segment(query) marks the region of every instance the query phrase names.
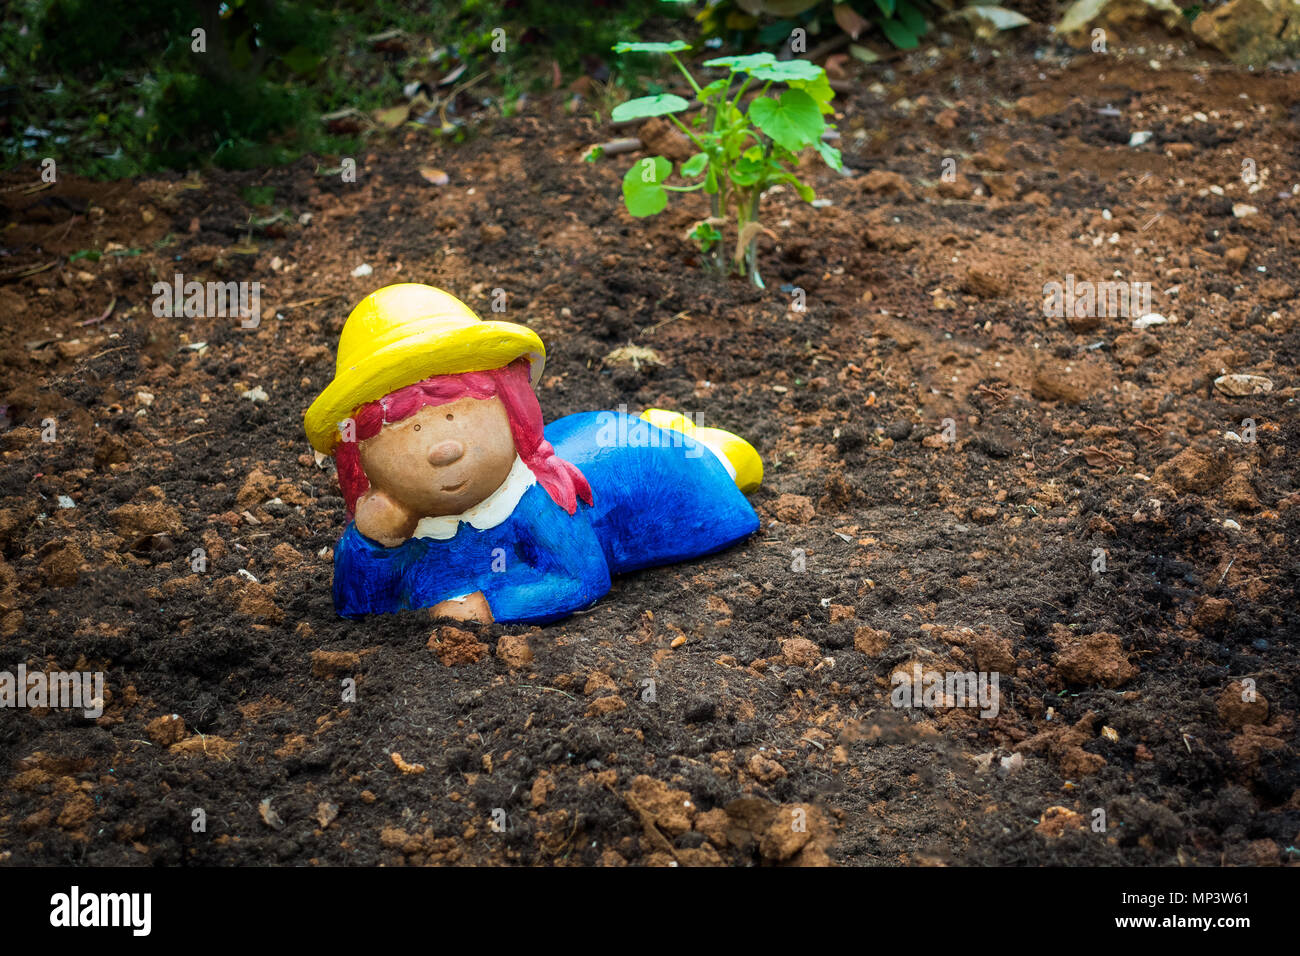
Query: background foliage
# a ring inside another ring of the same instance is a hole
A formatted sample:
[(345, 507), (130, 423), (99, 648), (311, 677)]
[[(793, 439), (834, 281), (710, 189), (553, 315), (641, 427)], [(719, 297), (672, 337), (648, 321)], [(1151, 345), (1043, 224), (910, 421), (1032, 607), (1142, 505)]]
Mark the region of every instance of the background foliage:
[[(54, 155), (71, 171), (108, 178), (134, 175), (150, 169), (216, 165), (239, 168), (285, 162), (306, 151), (336, 153), (356, 148), (356, 134), (332, 134), (319, 116), (349, 107), (368, 113), (403, 100), (403, 85), (412, 72), (441, 76), (463, 62), (472, 70), (491, 61), (498, 82), (512, 95), (550, 81), (552, 60), (566, 73), (605, 70), (611, 44), (635, 32), (652, 16), (677, 15), (677, 7), (654, 0), (601, 0), (560, 4), (529, 0), (389, 0), (315, 3), (298, 0), (198, 0), (141, 0), (128, 4), (88, 0), (16, 0), (4, 9), (0, 42), (0, 146), (6, 166)], [(191, 30), (206, 28), (207, 53), (191, 52)], [(501, 55), (491, 49), (494, 29), (505, 29), (506, 49)], [(379, 34), (395, 34), (389, 42), (372, 41)]]

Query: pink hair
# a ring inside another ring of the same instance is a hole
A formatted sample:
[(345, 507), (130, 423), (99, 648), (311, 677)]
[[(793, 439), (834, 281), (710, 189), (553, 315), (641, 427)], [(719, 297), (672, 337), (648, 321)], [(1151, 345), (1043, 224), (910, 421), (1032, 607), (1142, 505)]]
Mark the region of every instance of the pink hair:
[(385, 424), (401, 421), (427, 406), (438, 406), (466, 397), (481, 399), (497, 396), (505, 407), (513, 440), (519, 456), (556, 503), (571, 515), (576, 511), (578, 498), (590, 506), (593, 500), (589, 483), (576, 466), (556, 456), (553, 447), (544, 438), (541, 409), (531, 387), (528, 359), (518, 359), (506, 367), (488, 371), (435, 376), (393, 392), (356, 410), (353, 416), (355, 428), (350, 441), (341, 441), (334, 452), (340, 484), (349, 516), (354, 513), (357, 502), (370, 487), (361, 463), (358, 443), (378, 434)]

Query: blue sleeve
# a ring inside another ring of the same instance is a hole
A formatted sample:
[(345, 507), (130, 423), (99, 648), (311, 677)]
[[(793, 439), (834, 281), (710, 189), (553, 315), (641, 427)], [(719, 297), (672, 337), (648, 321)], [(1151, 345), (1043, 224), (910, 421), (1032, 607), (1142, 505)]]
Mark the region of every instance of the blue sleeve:
[(403, 578), (406, 562), (404, 549), (383, 547), (373, 543), (360, 534), (353, 523), (349, 523), (335, 551), (333, 589), (335, 609), (338, 614), (345, 617), (354, 617), (367, 614), (392, 612), (402, 608)]
[(593, 603), (608, 592), (611, 586), (610, 575), (601, 547), (592, 530), (583, 504), (572, 517), (550, 501), (543, 489), (537, 488), (521, 503), (513, 529), (513, 541), (504, 556), (501, 568), (481, 577), (482, 589), (496, 621), (507, 623), (545, 623), (562, 618)]

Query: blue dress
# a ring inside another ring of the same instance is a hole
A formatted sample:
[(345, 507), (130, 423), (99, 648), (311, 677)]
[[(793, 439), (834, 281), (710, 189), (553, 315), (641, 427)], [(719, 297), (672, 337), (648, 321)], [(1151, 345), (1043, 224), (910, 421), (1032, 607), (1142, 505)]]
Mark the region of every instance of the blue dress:
[(559, 419), (544, 430), (557, 455), (579, 467), (591, 486), (593, 505), (579, 501), (573, 516), (564, 511), (538, 482), (527, 489), (507, 519), (483, 530), (462, 522), (452, 538), (412, 538), (391, 549), (367, 539), (350, 522), (335, 552), (334, 601), (338, 614), (347, 617), (431, 606), (481, 590), (497, 622), (546, 624), (595, 603), (611, 589), (611, 575), (689, 559), (726, 548), (758, 530), (759, 519), (721, 461), (708, 448), (688, 437), (617, 412), (586, 412)]

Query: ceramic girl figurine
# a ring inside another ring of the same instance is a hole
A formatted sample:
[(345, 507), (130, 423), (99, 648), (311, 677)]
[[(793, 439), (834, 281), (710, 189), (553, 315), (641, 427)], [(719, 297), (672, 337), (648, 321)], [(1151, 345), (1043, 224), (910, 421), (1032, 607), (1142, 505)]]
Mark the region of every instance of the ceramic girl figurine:
[(453, 295), (426, 285), (398, 284), (373, 292), (350, 314), (341, 333), (335, 378), (305, 413), (305, 429), (313, 447), (334, 457), (351, 520), (335, 552), (334, 603), (343, 617), (424, 607), (439, 616), (486, 621), (545, 623), (586, 607), (610, 591), (611, 575), (692, 558), (725, 548), (757, 530), (759, 520), (742, 493), (760, 485), (762, 461), (746, 441), (719, 429), (696, 428), (681, 415), (651, 409), (638, 419), (615, 411), (570, 414), (545, 428), (533, 389), (543, 371), (544, 347), (535, 332), (515, 323), (481, 320)]

